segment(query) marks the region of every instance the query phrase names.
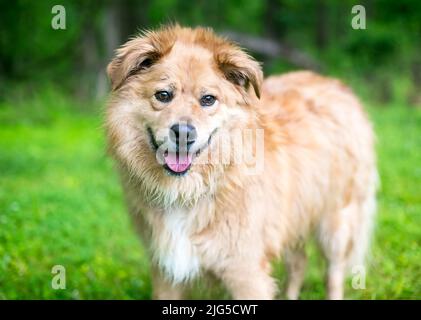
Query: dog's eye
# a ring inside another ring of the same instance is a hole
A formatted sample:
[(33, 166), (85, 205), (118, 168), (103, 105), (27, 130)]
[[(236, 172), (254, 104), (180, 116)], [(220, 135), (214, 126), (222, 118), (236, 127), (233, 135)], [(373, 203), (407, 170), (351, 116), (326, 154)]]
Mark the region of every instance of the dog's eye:
[(159, 101), (165, 103), (167, 103), (171, 101), (173, 97), (172, 93), (167, 91), (159, 91), (155, 93), (155, 98)]
[(211, 106), (215, 103), (216, 99), (216, 97), (211, 95), (205, 95), (201, 97), (200, 102), (201, 106), (205, 107), (210, 106)]

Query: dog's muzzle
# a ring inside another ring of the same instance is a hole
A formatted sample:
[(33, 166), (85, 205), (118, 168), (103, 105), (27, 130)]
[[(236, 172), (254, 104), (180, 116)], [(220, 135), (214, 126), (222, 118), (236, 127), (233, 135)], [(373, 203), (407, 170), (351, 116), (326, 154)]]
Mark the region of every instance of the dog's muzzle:
[(169, 138), (165, 144), (163, 143), (159, 144), (156, 140), (151, 128), (147, 126), (147, 131), (149, 136), (151, 145), (157, 154), (157, 158), (159, 161), (168, 172), (173, 175), (184, 175), (190, 168), (195, 157), (196, 157), (210, 144), (212, 136), (216, 132), (216, 128), (209, 137), (207, 143), (200, 147), (196, 148), (192, 148), (197, 139), (197, 131), (195, 127), (189, 124), (181, 123), (183, 124), (177, 123), (172, 126), (169, 130)]

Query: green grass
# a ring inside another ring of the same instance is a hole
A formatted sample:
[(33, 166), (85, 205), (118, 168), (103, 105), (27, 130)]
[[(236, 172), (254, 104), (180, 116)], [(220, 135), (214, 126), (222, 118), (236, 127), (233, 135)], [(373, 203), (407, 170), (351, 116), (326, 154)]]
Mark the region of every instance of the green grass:
[[(151, 288), (148, 259), (135, 234), (125, 211), (117, 175), (105, 152), (100, 112), (86, 112), (85, 106), (76, 104), (52, 90), (27, 99), (10, 99), (0, 104), (0, 299), (147, 299), (151, 297)], [(347, 281), (346, 297), (358, 299), (413, 299), (421, 297), (421, 111), (400, 106), (369, 108), (377, 131), (379, 162), (382, 184), (379, 196), (379, 209), (374, 243), (368, 271), (366, 290), (354, 290)], [(324, 299), (323, 270), (324, 263), (319, 254), (310, 245), (311, 259), (301, 298)], [(67, 282), (65, 290), (52, 290), (51, 285), (53, 265), (65, 265)], [(285, 275), (282, 267), (277, 265), (275, 273), (283, 287)], [(194, 297), (200, 297), (204, 289), (198, 289)], [(225, 293), (216, 297), (228, 297)]]

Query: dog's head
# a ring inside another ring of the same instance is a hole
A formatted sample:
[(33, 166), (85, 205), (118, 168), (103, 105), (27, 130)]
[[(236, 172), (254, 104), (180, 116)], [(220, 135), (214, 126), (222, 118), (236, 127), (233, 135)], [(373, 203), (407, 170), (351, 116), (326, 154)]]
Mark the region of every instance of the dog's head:
[(107, 127), (110, 149), (112, 153), (126, 170), (150, 186), (151, 190), (178, 190), (177, 195), (186, 198), (193, 195), (193, 189), (199, 189), (202, 193), (210, 186), (213, 173), (223, 168), (220, 163), (208, 163), (209, 150), (216, 150), (226, 141), (232, 130), (248, 126), (253, 106), (260, 95), (260, 88), (263, 78), (261, 68), (256, 61), (234, 44), (214, 34), (210, 29), (198, 28), (194, 29), (171, 26), (155, 31), (147, 32), (129, 41), (117, 50), (117, 55), (108, 66), (107, 72), (112, 84), (112, 95), (107, 114)]

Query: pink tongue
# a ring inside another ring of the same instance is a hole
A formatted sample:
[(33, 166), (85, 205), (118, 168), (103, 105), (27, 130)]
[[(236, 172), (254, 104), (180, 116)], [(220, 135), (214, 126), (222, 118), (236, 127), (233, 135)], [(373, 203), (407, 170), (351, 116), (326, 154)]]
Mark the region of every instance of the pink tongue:
[(166, 165), (173, 171), (178, 173), (183, 172), (188, 169), (192, 162), (192, 156), (186, 152), (182, 152), (178, 154), (176, 153), (168, 152), (168, 153), (165, 157), (164, 156)]

